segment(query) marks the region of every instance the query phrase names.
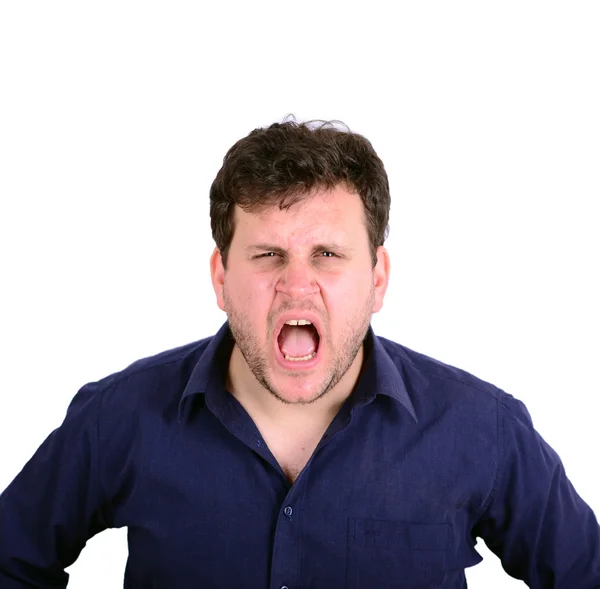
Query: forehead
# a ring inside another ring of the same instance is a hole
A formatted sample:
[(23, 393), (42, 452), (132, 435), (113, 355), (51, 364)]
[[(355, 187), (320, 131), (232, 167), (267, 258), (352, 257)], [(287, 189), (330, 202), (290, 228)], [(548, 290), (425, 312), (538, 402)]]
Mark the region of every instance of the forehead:
[(320, 190), (304, 198), (287, 209), (281, 210), (278, 205), (251, 212), (235, 207), (235, 229), (233, 238), (244, 242), (255, 239), (284, 241), (289, 240), (300, 241), (331, 238), (341, 239), (346, 238), (356, 241), (363, 233), (366, 237), (366, 219), (362, 202), (360, 196), (344, 187), (337, 187), (330, 190)]

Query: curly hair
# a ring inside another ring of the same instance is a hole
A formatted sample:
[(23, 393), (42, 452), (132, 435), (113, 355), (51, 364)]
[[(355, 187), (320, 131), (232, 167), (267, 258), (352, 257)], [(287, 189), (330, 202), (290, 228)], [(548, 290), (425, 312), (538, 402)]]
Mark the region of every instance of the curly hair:
[(266, 128), (255, 129), (247, 136), (237, 141), (228, 151), (210, 189), (210, 213), (212, 234), (226, 268), (228, 251), (234, 234), (234, 214), (236, 205), (250, 212), (273, 206), (286, 209), (319, 189), (331, 189), (341, 184), (360, 196), (364, 207), (372, 259), (375, 266), (377, 247), (384, 244), (388, 231), (390, 200), (389, 183), (383, 163), (368, 140), (337, 121), (316, 121), (300, 122), (288, 120), (282, 123), (275, 123)]

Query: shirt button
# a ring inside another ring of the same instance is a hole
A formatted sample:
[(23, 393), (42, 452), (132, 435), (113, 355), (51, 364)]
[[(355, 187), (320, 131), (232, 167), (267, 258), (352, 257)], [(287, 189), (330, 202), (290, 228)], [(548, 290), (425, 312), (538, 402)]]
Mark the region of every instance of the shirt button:
[[(284, 514), (289, 517), (292, 515), (293, 511), (292, 507), (288, 506), (284, 508)], [(287, 589), (287, 587), (283, 587), (280, 589)]]

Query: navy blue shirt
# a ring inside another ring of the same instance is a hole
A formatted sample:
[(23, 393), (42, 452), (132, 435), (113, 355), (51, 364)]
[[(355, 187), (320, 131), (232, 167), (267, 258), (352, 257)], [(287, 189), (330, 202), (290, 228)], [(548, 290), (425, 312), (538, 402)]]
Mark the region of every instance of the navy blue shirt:
[(63, 424), (52, 433), (0, 498), (0, 589), (65, 587), (69, 576), (63, 570), (74, 562), (89, 538), (107, 528), (128, 527), (129, 554), (124, 583), (125, 588), (311, 589), (466, 588), (464, 569), (482, 560), (474, 546), (479, 537), (501, 558), (505, 570), (534, 588), (596, 589), (600, 587), (600, 530), (595, 515), (573, 489), (556, 454), (535, 431), (524, 405), (495, 386), (369, 332), (365, 345), (365, 360), (358, 383), (295, 482), (290, 484), (247, 412), (225, 388), (225, 376), (233, 342), (226, 324), (215, 337), (136, 362), (121, 372), (83, 387), (72, 401)]

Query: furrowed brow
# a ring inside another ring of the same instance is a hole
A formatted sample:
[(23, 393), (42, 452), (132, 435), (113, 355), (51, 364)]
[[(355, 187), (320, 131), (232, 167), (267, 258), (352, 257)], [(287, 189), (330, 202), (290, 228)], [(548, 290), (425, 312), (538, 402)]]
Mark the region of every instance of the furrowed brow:
[[(324, 251), (329, 251), (343, 253), (348, 253), (354, 251), (354, 247), (348, 245), (344, 245), (337, 243), (332, 242), (328, 243), (321, 243), (317, 244), (312, 248), (313, 252)], [(267, 252), (273, 252), (282, 255), (287, 254), (287, 251), (281, 247), (273, 244), (265, 243), (259, 243), (247, 246), (245, 250), (250, 253)]]
[(327, 251), (344, 253), (353, 251), (354, 249), (353, 247), (345, 245), (335, 243), (323, 243), (315, 245), (314, 251)]
[(315, 246), (315, 250), (345, 250), (352, 249), (338, 243), (330, 242), (332, 243), (319, 243)]
[(255, 244), (245, 247), (246, 251), (251, 252), (274, 252), (280, 254), (286, 254), (286, 251), (280, 247), (272, 244), (264, 243), (258, 243), (260, 244)]

